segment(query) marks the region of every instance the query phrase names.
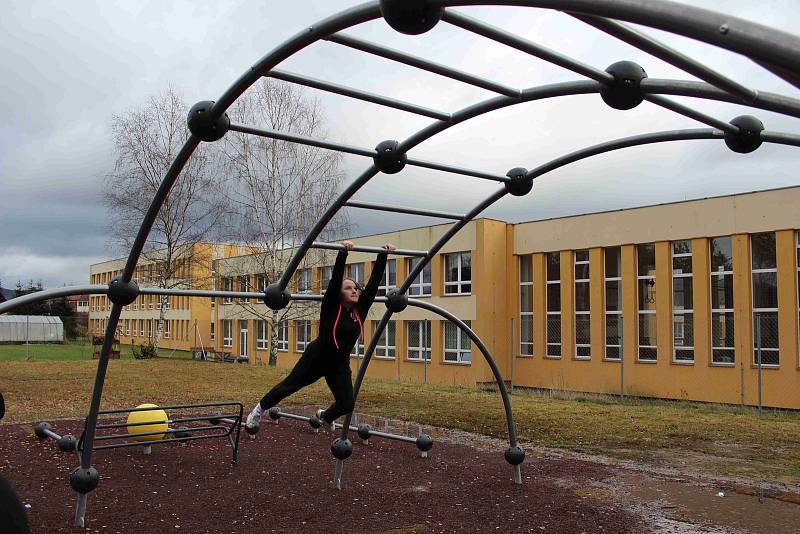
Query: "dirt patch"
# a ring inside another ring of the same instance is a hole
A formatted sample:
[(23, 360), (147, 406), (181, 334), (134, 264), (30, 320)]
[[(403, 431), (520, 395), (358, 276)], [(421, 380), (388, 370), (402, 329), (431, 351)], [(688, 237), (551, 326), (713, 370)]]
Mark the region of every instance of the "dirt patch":
[[(242, 439), (238, 466), (230, 465), (229, 447), (224, 439), (154, 446), (152, 455), (145, 456), (139, 448), (95, 451), (93, 463), (102, 476), (99, 487), (88, 496), (87, 532), (248, 532), (325, 532), (338, 531), (382, 533), (485, 532), (646, 532), (650, 530), (635, 513), (620, 509), (616, 504), (576, 493), (570, 485), (590, 486), (614, 479), (615, 472), (605, 466), (583, 461), (530, 457), (523, 466), (523, 486), (511, 483), (511, 469), (500, 454), (440, 441), (436, 443), (429, 458), (422, 459), (413, 445), (372, 438), (366, 447), (355, 439), (353, 456), (345, 463), (343, 490), (337, 491), (330, 487), (334, 464), (328, 448), (334, 436), (326, 432), (314, 433), (304, 424), (283, 420), (278, 424), (265, 422), (257, 440)], [(58, 453), (53, 441), (38, 442), (27, 425), (0, 425), (0, 472), (11, 482), (28, 508), (33, 533), (82, 532), (72, 525), (75, 497), (67, 482), (68, 472), (78, 464), (74, 455)], [(59, 421), (55, 430), (79, 435), (79, 421)]]

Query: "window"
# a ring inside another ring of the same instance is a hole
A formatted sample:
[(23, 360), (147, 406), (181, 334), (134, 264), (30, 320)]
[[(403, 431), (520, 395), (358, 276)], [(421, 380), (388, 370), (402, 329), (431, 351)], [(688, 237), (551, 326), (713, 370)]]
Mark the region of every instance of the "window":
[(268, 284), (268, 279), (265, 275), (261, 274), (259, 275), (255, 275), (255, 291), (261, 292), (265, 291)]
[(312, 288), (312, 272), (310, 268), (305, 269), (301, 269), (297, 271), (298, 281), (298, 293), (310, 293)]
[[(444, 321), (444, 362), (467, 363), (471, 362), (471, 341), (468, 335), (456, 325), (449, 321)], [(470, 327), (470, 321), (464, 321), (465, 325)]]
[(216, 323), (212, 322), (210, 324), (210, 340), (212, 344), (215, 342), (215, 324)]
[(734, 313), (732, 242), (729, 236), (710, 239), (710, 255), (711, 271), (710, 275), (711, 311), (712, 363), (721, 364), (735, 364), (735, 355), (734, 334), (735, 330)]
[(692, 244), (690, 240), (672, 242), (672, 297), (673, 319), (673, 358), (675, 362), (694, 362), (693, 339), (693, 299), (692, 256)]
[(265, 320), (256, 320), (256, 332), (257, 336), (256, 343), (256, 349), (267, 349), (268, 345), (268, 322)]
[(321, 291), (325, 291), (327, 288), (330, 281), (332, 277), (332, 272), (333, 266), (325, 266), (321, 268)]
[(519, 257), (520, 281), (520, 350), (519, 354), (522, 356), (533, 356), (533, 276), (532, 255), (525, 255)]
[[(244, 292), (249, 292), (250, 288), (250, 281), (248, 275), (243, 275), (238, 277), (238, 281), (239, 291)], [(248, 298), (240, 298), (238, 302), (248, 302)]]
[(655, 243), (636, 245), (637, 257), (637, 285), (638, 307), (638, 360), (643, 361), (657, 361), (657, 332), (655, 286), (656, 278)]
[(422, 321), (406, 321), (407, 339), (407, 356), (408, 360), (421, 361), (431, 361), (431, 322), (427, 320)]
[[(395, 358), (396, 350), (395, 340), (396, 338), (396, 321), (389, 321), (381, 334), (376, 347), (375, 355), (379, 358)], [(380, 321), (373, 321), (373, 326), (376, 330)]]
[(560, 308), (561, 304), (560, 285), (560, 252), (551, 252), (546, 254), (546, 282), (547, 304), (547, 330), (546, 334), (547, 342), (547, 346), (546, 357), (561, 358), (561, 313)]
[(448, 254), (444, 255), (445, 265), (445, 285), (444, 283), (445, 294), (467, 294), (471, 293), (471, 252), (460, 252), (462, 253)]
[(777, 272), (775, 232), (751, 234), (752, 278), (753, 303), (754, 363), (758, 364), (758, 348), (760, 336), (760, 359), (762, 365), (779, 365), (779, 346)]
[(147, 338), (152, 340), (153, 321), (151, 318), (150, 320), (146, 320), (147, 330)]
[(574, 261), (575, 337), (575, 357), (579, 359), (589, 359), (591, 347), (590, 306), (590, 266), (588, 250), (577, 250), (574, 254)]
[(130, 336), (131, 332), (130, 325), (131, 320), (130, 319), (126, 319), (125, 322), (125, 334), (126, 336)]
[(172, 323), (168, 320), (164, 320), (164, 337), (169, 339), (171, 334), (170, 329), (171, 331), (170, 323)]
[[(414, 279), (409, 288), (409, 296), (431, 296), (431, 266), (429, 261), (419, 274)], [(411, 258), (406, 260), (407, 264), (407, 272), (410, 274), (419, 264), (424, 259), (420, 258)]]
[(621, 356), (622, 334), (622, 288), (620, 247), (606, 247), (604, 253), (605, 326), (605, 358), (609, 360), (620, 360)]
[(232, 320), (222, 320), (223, 340), (223, 347), (232, 347)]
[[(232, 291), (233, 282), (231, 278), (222, 278), (223, 286), (223, 291)], [(225, 296), (223, 299), (223, 304), (231, 304), (233, 299), (229, 296)]]
[(360, 338), (358, 338), (352, 348), (349, 356), (358, 358), (360, 357), (364, 358), (364, 345)]
[(303, 352), (311, 341), (311, 321), (307, 320), (295, 320), (296, 338), (296, 352)]
[(397, 276), (396, 271), (396, 259), (391, 259), (387, 261), (386, 267), (382, 281), (379, 286), (377, 296), (384, 296), (392, 289), (396, 288), (396, 280)]
[(346, 276), (355, 280), (359, 285), (364, 286), (364, 269), (365, 267), (363, 262), (347, 265)]
[(280, 321), (277, 325), (277, 350), (281, 352), (288, 352), (289, 345), (288, 326), (288, 321)]

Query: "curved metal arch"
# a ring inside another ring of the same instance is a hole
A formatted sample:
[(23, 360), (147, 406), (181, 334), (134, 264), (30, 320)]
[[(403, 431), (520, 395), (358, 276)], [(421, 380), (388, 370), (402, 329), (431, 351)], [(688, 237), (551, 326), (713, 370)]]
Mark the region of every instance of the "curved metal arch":
[[(514, 5), (555, 9), (623, 20), (633, 22), (687, 36), (740, 53), (758, 62), (790, 82), (800, 86), (800, 78), (795, 71), (800, 55), (800, 38), (736, 18), (680, 4), (664, 2), (659, 5), (647, 0), (637, 3), (626, 0), (538, 0), (511, 2), (485, 0), (481, 1), (436, 1), (441, 6), (470, 5)], [(379, 18), (380, 12), (378, 1), (374, 0), (328, 18), (289, 39), (265, 56), (231, 86), (211, 109), (212, 113), (221, 114), (250, 86), (279, 62), (325, 36), (357, 24)], [(166, 174), (141, 225), (121, 278), (124, 283), (129, 281), (155, 217), (173, 183), (200, 141), (191, 135)], [(113, 304), (99, 363), (87, 426), (86, 447), (81, 458), (81, 467), (89, 467), (97, 414), (112, 336), (123, 307)], [(408, 139), (403, 146), (407, 149), (433, 135), (439, 126), (435, 124)], [(351, 185), (353, 193), (377, 172), (372, 165)], [(76, 524), (83, 525), (82, 508), (85, 504), (85, 494), (76, 509)], [(794, 145), (794, 136), (777, 134), (774, 140)], [(338, 207), (332, 206), (325, 214), (334, 214)], [(665, 3), (674, 10), (662, 8)], [(777, 34), (781, 39), (770, 39)]]

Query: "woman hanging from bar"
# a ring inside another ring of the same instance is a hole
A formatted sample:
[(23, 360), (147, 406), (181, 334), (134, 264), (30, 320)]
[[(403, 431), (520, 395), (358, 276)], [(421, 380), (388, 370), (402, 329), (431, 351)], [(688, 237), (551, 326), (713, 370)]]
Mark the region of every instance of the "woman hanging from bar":
[(316, 414), (322, 424), (332, 430), (334, 420), (354, 410), (354, 401), (350, 362), (350, 352), (358, 339), (363, 339), (363, 322), (373, 302), (384, 275), (388, 253), (397, 249), (391, 242), (384, 245), (385, 251), (378, 254), (369, 282), (363, 290), (355, 279), (344, 277), (345, 264), (348, 253), (355, 246), (349, 241), (342, 241), (344, 249), (339, 251), (332, 274), (321, 304), (319, 336), (308, 345), (298, 362), (286, 378), (267, 392), (247, 417), (246, 426), (251, 429), (256, 428), (265, 412), (290, 395), (324, 377), (335, 399), (334, 403), (326, 410), (318, 410)]

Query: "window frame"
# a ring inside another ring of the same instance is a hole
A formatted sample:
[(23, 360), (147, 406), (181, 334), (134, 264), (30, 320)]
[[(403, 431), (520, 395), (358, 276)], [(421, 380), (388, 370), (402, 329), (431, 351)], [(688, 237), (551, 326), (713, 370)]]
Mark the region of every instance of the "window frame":
[(256, 350), (264, 350), (268, 349), (269, 343), (269, 334), (268, 321), (263, 319), (256, 319)]
[[(714, 334), (713, 330), (715, 321), (715, 315), (721, 315), (730, 314), (733, 319), (733, 323), (734, 337), (736, 332), (735, 305), (735, 299), (732, 287), (731, 290), (732, 301), (730, 307), (722, 308), (713, 308), (713, 291), (714, 285), (712, 282), (713, 277), (716, 276), (721, 279), (724, 285), (725, 277), (730, 276), (732, 282), (734, 277), (733, 254), (733, 240), (732, 236), (716, 236), (708, 239), (709, 265), (710, 272), (709, 279), (709, 287), (710, 331), (709, 333), (711, 345), (711, 365), (718, 366), (734, 366), (736, 363), (736, 353), (735, 340), (733, 346), (714, 346)], [(731, 270), (713, 270), (713, 259), (712, 244), (715, 239), (728, 239), (730, 243), (731, 254), (730, 256)], [(731, 361), (717, 361), (717, 353), (714, 351), (731, 351), (732, 357)]]
[[(396, 349), (397, 345), (396, 340), (396, 321), (390, 319), (378, 340), (375, 351), (375, 358), (380, 359), (392, 360), (396, 359)], [(377, 327), (380, 321), (373, 321), (373, 332), (377, 330)], [(393, 343), (389, 345), (389, 337), (392, 338)], [(388, 335), (391, 331), (391, 336)]]
[[(443, 288), (444, 292), (444, 296), (463, 296), (472, 294), (472, 270), (471, 251), (464, 251), (444, 254), (442, 259), (444, 268), (443, 270), (444, 282)], [(456, 273), (456, 279), (448, 281), (448, 277), (450, 273), (447, 264), (448, 257), (458, 257)], [(462, 257), (469, 257), (469, 265), (470, 275), (469, 279), (462, 278), (463, 266)], [(447, 290), (453, 287), (457, 288), (453, 293)], [(466, 285), (468, 289), (464, 291)]]
[[(573, 330), (575, 351), (573, 357), (578, 360), (591, 360), (591, 294), (590, 253), (589, 249), (580, 249), (573, 251), (573, 303), (574, 321)], [(584, 316), (588, 318), (589, 338), (589, 343), (578, 343), (578, 316)], [(578, 310), (577, 301), (578, 287), (578, 283), (586, 285), (587, 310)], [(583, 279), (577, 278), (579, 265), (586, 265), (588, 278)], [(586, 256), (586, 260), (578, 260), (578, 252), (585, 252)], [(588, 354), (584, 355), (579, 354), (580, 347), (587, 349)]]
[[(397, 262), (395, 258), (387, 260), (383, 276), (381, 280), (381, 283), (378, 287), (377, 296), (386, 296), (388, 292), (397, 287)], [(392, 276), (394, 276), (394, 282), (391, 281)]]
[(278, 322), (276, 327), (273, 322), (273, 328), (277, 328), (276, 344), (276, 348), (277, 352), (289, 352), (289, 347), (288, 320), (283, 320)]
[[(563, 348), (562, 344), (563, 340), (562, 331), (563, 324), (562, 311), (561, 262), (560, 251), (551, 251), (545, 253), (545, 306), (546, 314), (545, 331), (546, 345), (545, 358), (550, 359), (560, 359), (562, 356)], [(555, 255), (558, 259), (558, 280), (550, 280), (548, 274), (550, 271), (550, 264), (549, 259), (551, 255)], [(550, 300), (549, 295), (550, 291), (550, 287), (558, 285), (558, 310), (549, 310)], [(551, 317), (557, 317), (559, 329), (558, 332), (558, 342), (552, 342), (550, 335), (550, 323)], [(551, 348), (558, 347), (558, 353), (551, 353)]]
[[(473, 351), (471, 339), (461, 327), (449, 320), (447, 321), (441, 321), (443, 326), (442, 336), (443, 350), (443, 355), (442, 362), (446, 364), (453, 364), (472, 365), (471, 356)], [(447, 332), (448, 327), (455, 328), (456, 348), (448, 348), (447, 343), (448, 338)], [(467, 327), (471, 328), (471, 320), (463, 320)], [(462, 345), (464, 341), (464, 337), (470, 348), (464, 348)], [(452, 355), (455, 352), (455, 359), (448, 359), (448, 354)], [(467, 355), (466, 359), (463, 354)]]
[[(432, 276), (431, 263), (429, 260), (425, 265), (425, 266), (409, 286), (408, 297), (423, 298), (432, 296)], [(406, 261), (407, 273), (411, 273), (419, 262), (423, 261), (423, 258), (407, 258)], [(427, 273), (428, 282), (425, 282), (425, 276)]]
[[(642, 310), (640, 307), (640, 289), (641, 281), (646, 280), (652, 280), (652, 284), (646, 284), (655, 289), (657, 283), (656, 274), (640, 275), (639, 248), (652, 245), (653, 249), (653, 273), (657, 273), (657, 254), (655, 241), (646, 243), (640, 243), (635, 245), (636, 259), (636, 274), (637, 278), (636, 289), (637, 318), (636, 335), (637, 356), (636, 361), (642, 363), (656, 363), (658, 360), (658, 340), (657, 317), (657, 301), (654, 297), (653, 310)], [(651, 316), (656, 317), (656, 327), (655, 331), (656, 337), (656, 345), (641, 345), (640, 335), (642, 316)], [(653, 349), (655, 355), (652, 359), (646, 358), (642, 358), (642, 348), (647, 349)]]
[[(517, 346), (518, 352), (517, 357), (533, 358), (534, 354), (534, 300), (533, 296), (534, 290), (533, 259), (533, 254), (527, 254), (525, 255), (520, 255), (518, 263), (519, 277), (519, 342)], [(530, 287), (530, 311), (527, 312), (523, 311), (523, 287)], [(523, 334), (524, 317), (529, 317), (530, 330), (530, 341), (523, 342)], [(523, 281), (522, 273), (523, 269), (522, 264), (526, 259), (530, 264), (530, 281)]]
[[(295, 331), (296, 335), (295, 346), (295, 352), (300, 353), (304, 352), (310, 343), (312, 334), (311, 327), (311, 320), (295, 320)], [(302, 341), (300, 334), (302, 328), (302, 330), (304, 339)]]
[[(406, 360), (414, 362), (432, 362), (432, 321), (425, 319), (420, 320), (413, 320), (405, 321), (406, 339)], [(410, 339), (411, 333), (415, 328), (418, 332), (418, 339), (422, 342), (418, 345), (412, 345)], [(412, 357), (412, 352), (417, 355)], [(422, 328), (427, 325), (427, 329)]]
[[(777, 233), (773, 231), (771, 232), (761, 232), (749, 235), (750, 243), (750, 276), (752, 315), (752, 328), (753, 350), (752, 365), (757, 367), (758, 363), (756, 332), (756, 315), (764, 313), (776, 314), (776, 335), (778, 348), (766, 348), (762, 346), (761, 368), (774, 368), (776, 369), (780, 367), (780, 346), (779, 311), (778, 302), (780, 293), (778, 289), (778, 273), (777, 269), (778, 261), (777, 238)], [(774, 243), (775, 261), (775, 266), (770, 268), (761, 268), (757, 269), (753, 268), (753, 236), (772, 234)], [(755, 274), (774, 274), (775, 278), (776, 308), (756, 308), (755, 287)], [(764, 351), (770, 353), (774, 353), (776, 358), (777, 363), (764, 363)]]
[[(694, 322), (694, 309), (693, 305), (694, 285), (694, 278), (693, 244), (691, 239), (670, 241), (670, 257), (672, 276), (671, 300), (672, 318), (672, 363), (686, 365), (695, 364)], [(691, 308), (685, 309), (677, 309), (675, 306), (675, 278), (684, 279), (684, 289), (686, 286), (686, 279), (688, 279), (692, 294)], [(691, 319), (692, 337), (692, 342), (691, 346), (682, 345), (678, 346), (675, 341), (677, 336), (675, 336), (677, 323), (675, 320), (677, 315), (684, 316), (683, 327), (685, 331), (685, 316), (688, 315)], [(690, 273), (676, 273), (675, 258), (689, 258), (690, 266)], [(675, 245), (681, 243), (689, 243), (689, 252), (675, 253)], [(678, 359), (678, 350), (691, 352), (691, 357), (687, 359)]]
[(222, 346), (225, 348), (231, 348), (233, 345), (233, 339), (232, 334), (233, 328), (232, 319), (221, 319), (222, 329)]
[(305, 268), (303, 269), (297, 269), (297, 281), (298, 293), (303, 294), (307, 294), (311, 293), (312, 289), (312, 268)]
[[(233, 279), (230, 277), (223, 277), (222, 280), (223, 291), (232, 291), (233, 283)], [(229, 305), (233, 303), (233, 299), (232, 296), (228, 295), (223, 298), (222, 304)]]

